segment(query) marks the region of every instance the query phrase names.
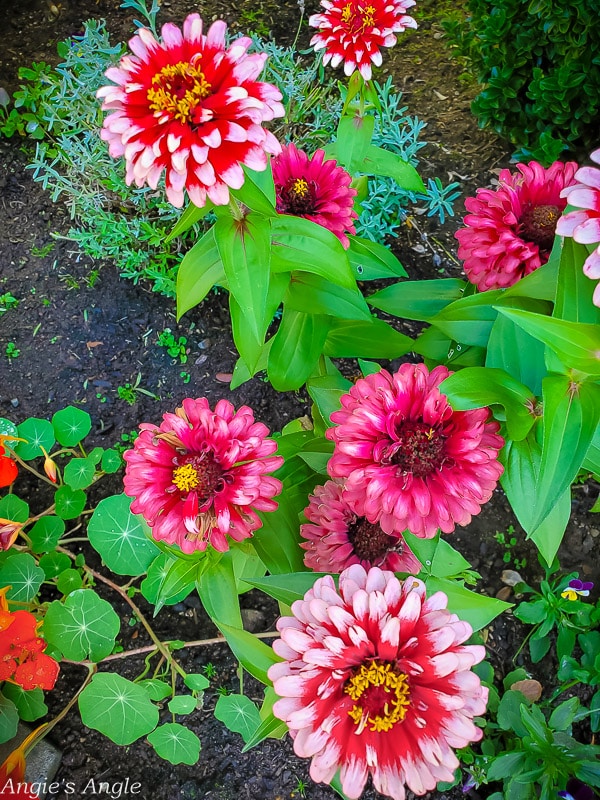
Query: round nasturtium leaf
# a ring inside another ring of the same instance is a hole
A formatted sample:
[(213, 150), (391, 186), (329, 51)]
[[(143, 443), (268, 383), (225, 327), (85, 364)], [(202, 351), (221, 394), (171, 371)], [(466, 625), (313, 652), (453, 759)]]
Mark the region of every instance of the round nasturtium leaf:
[(13, 494), (8, 494), (0, 500), (0, 518), (23, 523), (29, 518), (29, 505), (19, 497)]
[(50, 580), (56, 577), (62, 572), (71, 566), (71, 559), (64, 553), (52, 552), (42, 556), (39, 560), (39, 565), (45, 573), (46, 580)]
[(0, 693), (0, 743), (6, 742), (13, 738), (17, 731), (19, 716), (17, 709), (13, 701), (9, 699)]
[(59, 591), (64, 595), (66, 595), (81, 588), (83, 584), (83, 579), (79, 571), (75, 569), (64, 569), (58, 576), (56, 584)]
[(73, 519), (79, 516), (85, 507), (86, 501), (86, 493), (81, 489), (73, 489), (69, 486), (65, 485), (57, 489), (55, 496), (55, 504), (56, 514), (64, 520)]
[(119, 470), (123, 464), (123, 460), (117, 450), (111, 448), (106, 450), (102, 455), (101, 466), (102, 470), (107, 473), (113, 473)]
[(44, 638), (51, 644), (59, 648), (65, 657), (77, 661), (89, 658), (94, 661), (99, 661), (112, 652), (120, 626), (120, 620), (110, 604), (101, 598), (92, 589), (80, 589), (69, 594), (64, 601), (53, 601), (48, 607), (44, 621), (43, 630)]
[(147, 691), (150, 698), (154, 701), (159, 702), (172, 694), (172, 688), (167, 682), (154, 678), (152, 679), (145, 679), (137, 682), (137, 685), (142, 686)]
[(215, 718), (223, 722), (230, 731), (240, 733), (245, 741), (248, 741), (261, 723), (259, 712), (255, 704), (246, 695), (233, 695), (223, 696), (219, 697), (214, 712)]
[(93, 461), (88, 458), (73, 458), (65, 467), (63, 474), (64, 482), (74, 490), (87, 488), (92, 484), (96, 470)]
[(71, 406), (67, 406), (54, 414), (52, 418), (52, 425), (57, 441), (62, 445), (66, 447), (73, 447), (78, 444), (87, 436), (91, 429), (91, 418), (88, 413), (78, 408)]
[(119, 575), (137, 576), (144, 573), (160, 552), (147, 533), (148, 527), (144, 520), (130, 511), (131, 499), (122, 494), (106, 498), (99, 503), (90, 520), (88, 527), (88, 537), (92, 545), (108, 568)]
[(55, 436), (52, 424), (47, 420), (36, 418), (29, 418), (17, 426), (17, 432), (19, 437), (26, 441), (20, 442), (16, 442), (14, 448), (15, 452), (24, 460), (29, 460), (44, 455), (42, 448), (49, 454), (55, 442)]
[(38, 688), (27, 691), (17, 684), (6, 681), (2, 691), (5, 697), (12, 701), (16, 706), (19, 716), (22, 720), (30, 722), (38, 719), (47, 713), (48, 708), (44, 701), (44, 694), (42, 689)]
[[(0, 436), (17, 437), (18, 435), (17, 430), (17, 426), (12, 422), (4, 418), (0, 418)], [(4, 448), (0, 446), (0, 455), (4, 454)], [(8, 444), (14, 447), (15, 442), (10, 442), (9, 440)]]
[(12, 600), (27, 603), (34, 598), (45, 578), (44, 570), (39, 567), (31, 554), (18, 552), (10, 555), (0, 568), (0, 587), (10, 586), (6, 596)]
[(28, 532), (31, 543), (32, 552), (37, 554), (47, 552), (54, 550), (59, 540), (65, 531), (65, 525), (64, 520), (56, 516), (50, 515), (45, 516), (38, 520)]
[(115, 673), (97, 673), (79, 697), (79, 705), (82, 721), (88, 727), (99, 731), (119, 745), (128, 745), (155, 729), (159, 719), (158, 708), (154, 705), (145, 689)]
[(184, 763), (190, 765), (196, 764), (198, 760), (201, 746), (200, 740), (196, 734), (178, 723), (166, 723), (157, 728), (148, 736), (148, 740), (160, 757), (174, 764)]
[(184, 682), (187, 687), (193, 691), (202, 691), (208, 688), (210, 684), (209, 680), (205, 675), (198, 673), (187, 673), (184, 679)]
[(169, 711), (174, 714), (184, 715), (192, 713), (197, 708), (197, 699), (191, 695), (176, 695), (169, 701), (168, 706)]

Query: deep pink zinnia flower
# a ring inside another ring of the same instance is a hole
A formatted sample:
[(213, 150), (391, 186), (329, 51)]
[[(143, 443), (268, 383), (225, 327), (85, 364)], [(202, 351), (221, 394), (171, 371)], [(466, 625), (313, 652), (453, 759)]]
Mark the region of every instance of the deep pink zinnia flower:
[(166, 190), (169, 201), (178, 208), (184, 204), (184, 187), (195, 206), (204, 207), (207, 197), (218, 206), (229, 202), (229, 188), (239, 189), (245, 180), (241, 164), (259, 171), (267, 167), (267, 153), (276, 154), (282, 149), (276, 138), (262, 127), (262, 123), (284, 115), (280, 92), (274, 85), (257, 81), (267, 57), (265, 53), (247, 55), (251, 38), (238, 38), (226, 49), (226, 23), (220, 20), (212, 24), (206, 35), (202, 34), (203, 24), (199, 14), (190, 14), (184, 22), (183, 31), (169, 22), (162, 27), (162, 43), (157, 42), (149, 30), (142, 27), (128, 43), (134, 55), (123, 57), (118, 67), (107, 69), (106, 77), (118, 85), (102, 87), (96, 95), (104, 100), (102, 109), (112, 111), (103, 122), (102, 138), (108, 141), (111, 157), (124, 156), (127, 164), (127, 182), (156, 188), (162, 172), (166, 170)]
[(407, 28), (417, 28), (417, 22), (405, 12), (415, 4), (415, 0), (352, 0), (321, 0), (320, 4), (326, 12), (313, 15), (309, 18), (309, 25), (320, 30), (313, 36), (310, 43), (316, 51), (324, 49), (323, 65), (330, 63), (334, 68), (343, 62), (345, 75), (350, 76), (357, 68), (365, 81), (371, 80), (372, 65), (379, 66), (383, 63), (380, 48), (394, 46), (397, 40), (394, 34), (403, 31)]
[(577, 164), (573, 162), (556, 162), (546, 169), (533, 160), (529, 165), (517, 164), (519, 173), (512, 173), (507, 169), (500, 172), (497, 190), (478, 189), (476, 195), (465, 200), (466, 209), (470, 212), (464, 219), (465, 226), (455, 234), (459, 241), (458, 256), (465, 261), (463, 267), (469, 280), (482, 291), (509, 287), (547, 262), (552, 248), (557, 222), (567, 203), (561, 196), (562, 190), (573, 183)]
[(318, 149), (311, 158), (304, 152), (296, 148), (294, 144), (289, 144), (272, 162), (273, 176), (276, 189), (276, 206), (278, 212), (303, 217), (323, 226), (336, 235), (341, 241), (345, 248), (349, 248), (349, 241), (345, 233), (355, 234), (354, 221), (359, 215), (352, 209), (357, 190), (351, 187), (351, 176), (333, 159), (325, 159), (325, 152)]
[(206, 398), (186, 399), (174, 413), (166, 413), (160, 426), (144, 423), (132, 449), (123, 454), (127, 464), (124, 480), (125, 494), (135, 498), (131, 506), (133, 513), (140, 513), (151, 527), (153, 538), (178, 545), (185, 554), (204, 549), (209, 545), (222, 552), (229, 548), (228, 537), (236, 541), (249, 537), (262, 524), (256, 511), (273, 511), (278, 505), (272, 498), (281, 492), (281, 481), (265, 474), (280, 467), (284, 459), (272, 455), (277, 448), (276, 442), (267, 438), (269, 431), (262, 423), (255, 422), (252, 410), (244, 405), (236, 412), (229, 400), (220, 400), (212, 411)]
[[(577, 207), (577, 210), (569, 212), (561, 217), (558, 222), (556, 232), (562, 236), (571, 236), (576, 241), (583, 244), (593, 244), (600, 243), (600, 169), (593, 167), (581, 167), (575, 174), (576, 184), (566, 188), (562, 193), (568, 204)], [(583, 268), (584, 274), (591, 279), (600, 279), (600, 245), (586, 258)], [(594, 292), (593, 301), (596, 306), (600, 306), (600, 282)], [(600, 148), (591, 153), (590, 157), (595, 163), (600, 164)]]
[(309, 499), (309, 505), (303, 514), (310, 522), (300, 526), (301, 536), (308, 541), (299, 544), (306, 551), (304, 562), (307, 567), (318, 572), (339, 573), (353, 564), (359, 564), (366, 568), (376, 566), (396, 572), (417, 574), (422, 566), (400, 534), (388, 535), (376, 524), (370, 523), (366, 518), (357, 516), (348, 505), (343, 496), (343, 484), (328, 480), (323, 486), (317, 486)]
[(328, 464), (328, 471), (332, 477), (345, 479), (344, 498), (357, 515), (378, 523), (387, 534), (401, 533), (407, 529), (420, 538), (432, 538), (439, 528), (446, 533), (452, 532), (456, 524), (466, 525), (490, 498), (503, 469), (496, 456), (504, 443), (497, 422), (489, 420), (489, 408), (455, 412), (437, 386), (450, 374), (446, 366), (438, 366), (429, 373), (425, 365), (405, 363), (392, 375), (384, 370), (361, 379), (341, 399), (342, 408), (331, 415), (331, 420), (338, 424), (327, 430), (326, 435), (335, 442), (334, 452)]
[(488, 692), (470, 668), (485, 657), (484, 646), (462, 644), (472, 634), (472, 627), (447, 610), (448, 597), (440, 591), (427, 598), (424, 584), (412, 576), (401, 582), (390, 572), (353, 565), (340, 574), (338, 591), (331, 576), (320, 578), (301, 600), (292, 603), (293, 617), (282, 617), (276, 624), (282, 638), (273, 642), (273, 650), (285, 660), (272, 666), (268, 674), (280, 699), (274, 704), (273, 713), (288, 724), (298, 756), (312, 758), (310, 772), (314, 781), (330, 783), (339, 768), (343, 792), (350, 798), (359, 798), (370, 773), (376, 790), (397, 800), (405, 800), (405, 784), (418, 796), (434, 789), (439, 781), (451, 781), (459, 763), (453, 751), (481, 738), (482, 732), (472, 720), (485, 711)]

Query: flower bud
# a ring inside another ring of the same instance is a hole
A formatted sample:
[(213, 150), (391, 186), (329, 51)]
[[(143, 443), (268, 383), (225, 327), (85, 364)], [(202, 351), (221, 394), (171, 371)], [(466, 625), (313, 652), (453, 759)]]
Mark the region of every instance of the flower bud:
[(12, 520), (0, 518), (0, 550), (5, 551), (9, 549), (12, 546), (23, 526), (22, 523)]

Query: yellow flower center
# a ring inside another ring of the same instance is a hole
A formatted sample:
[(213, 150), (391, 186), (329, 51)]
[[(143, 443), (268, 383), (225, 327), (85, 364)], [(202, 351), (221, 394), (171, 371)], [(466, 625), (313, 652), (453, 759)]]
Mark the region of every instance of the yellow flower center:
[(197, 487), (200, 481), (198, 472), (191, 463), (187, 463), (176, 468), (173, 472), (172, 482), (181, 492), (188, 492)]
[(375, 9), (371, 4), (364, 9), (364, 13), (362, 18), (364, 27), (373, 27), (375, 23), (374, 24), (374, 19)]
[(408, 676), (404, 673), (396, 672), (390, 663), (374, 660), (366, 664), (362, 664), (347, 683), (344, 690), (356, 703), (348, 713), (357, 726), (355, 733), (360, 734), (369, 723), (371, 732), (387, 731), (403, 720), (410, 705), (410, 692), (408, 682)]
[(578, 598), (578, 594), (574, 589), (568, 588), (561, 592), (561, 597), (568, 600), (572, 601), (576, 601)]
[[(188, 62), (179, 62), (175, 64), (167, 65), (154, 75), (152, 82), (153, 86), (147, 91), (147, 97), (150, 103), (150, 109), (160, 116), (164, 112), (183, 123), (189, 123), (193, 121), (194, 113), (197, 107), (211, 92), (211, 87), (201, 69), (197, 66)], [(201, 54), (197, 54), (196, 60), (201, 59)]]
[(295, 198), (302, 197), (306, 197), (309, 191), (309, 186), (306, 180), (300, 178), (296, 178), (292, 184), (289, 189), (290, 194)]
[(343, 22), (347, 23), (354, 17), (352, 10), (351, 4), (349, 2), (343, 9), (341, 14), (341, 18)]
[[(374, 27), (375, 23), (374, 15), (376, 10), (372, 4), (365, 7), (358, 5), (357, 8), (358, 14), (354, 14), (353, 3), (349, 3), (342, 9), (341, 16), (342, 23), (349, 24), (354, 23), (352, 27), (361, 32), (366, 28), (370, 28)], [(358, 16), (362, 24), (356, 25), (355, 21)]]

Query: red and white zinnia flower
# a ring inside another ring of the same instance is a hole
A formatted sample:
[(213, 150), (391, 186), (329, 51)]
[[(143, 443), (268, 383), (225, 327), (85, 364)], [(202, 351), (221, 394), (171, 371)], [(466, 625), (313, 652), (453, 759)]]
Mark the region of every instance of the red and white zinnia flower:
[(228, 538), (239, 541), (249, 537), (262, 524), (256, 512), (276, 510), (277, 504), (272, 498), (281, 492), (282, 482), (266, 474), (281, 466), (283, 459), (273, 454), (277, 448), (276, 442), (266, 437), (269, 432), (265, 425), (255, 422), (252, 410), (244, 405), (236, 411), (228, 400), (220, 400), (212, 411), (206, 398), (184, 400), (175, 413), (166, 413), (160, 426), (144, 423), (132, 449), (125, 452), (126, 468), (124, 480), (125, 494), (135, 498), (130, 507), (134, 513), (140, 513), (151, 527), (154, 539), (178, 545), (185, 554), (205, 550), (209, 545), (222, 553), (229, 549)]
[(280, 699), (274, 704), (273, 713), (288, 725), (297, 755), (311, 759), (310, 774), (314, 781), (330, 783), (339, 769), (343, 792), (352, 800), (359, 797), (370, 774), (376, 790), (396, 800), (404, 800), (406, 786), (418, 796), (434, 789), (439, 781), (452, 781), (459, 763), (453, 750), (479, 740), (483, 734), (472, 719), (485, 712), (488, 691), (470, 669), (485, 657), (484, 646), (462, 644), (471, 636), (472, 627), (447, 610), (448, 597), (440, 591), (427, 598), (423, 582), (410, 576), (402, 582), (391, 572), (354, 565), (340, 574), (338, 591), (331, 575), (318, 579), (302, 600), (292, 603), (292, 617), (283, 617), (276, 623), (281, 636), (272, 647), (284, 661), (271, 666), (268, 674)]
[(382, 62), (381, 48), (395, 46), (397, 39), (395, 34), (410, 28), (417, 28), (417, 22), (405, 12), (415, 4), (415, 0), (321, 0), (320, 4), (326, 11), (313, 15), (309, 18), (309, 25), (319, 29), (310, 42), (316, 51), (324, 50), (323, 64), (327, 65), (330, 61), (333, 68), (343, 63), (345, 75), (349, 76), (358, 69), (364, 80), (370, 80), (372, 75), (372, 65), (380, 66)]
[[(557, 226), (557, 233), (562, 236), (570, 236), (577, 242), (583, 244), (599, 244), (585, 260), (583, 270), (584, 274), (591, 279), (600, 279), (600, 169), (588, 166), (580, 168), (574, 175), (576, 183), (563, 190), (562, 195), (570, 205), (577, 209), (563, 215), (559, 220)], [(594, 304), (600, 307), (600, 282), (594, 291), (593, 300)], [(600, 148), (591, 153), (590, 159), (600, 165)]]
[(175, 207), (183, 206), (185, 188), (195, 206), (203, 207), (208, 197), (216, 206), (229, 203), (229, 188), (239, 189), (245, 180), (241, 164), (260, 172), (267, 167), (267, 154), (279, 154), (281, 146), (274, 136), (261, 126), (265, 122), (284, 115), (280, 91), (271, 84), (257, 81), (267, 58), (266, 53), (246, 54), (252, 39), (243, 36), (226, 48), (226, 23), (220, 20), (213, 23), (205, 36), (199, 14), (190, 14), (184, 22), (183, 31), (169, 22), (162, 27), (162, 42), (157, 42), (149, 29), (141, 28), (129, 42), (133, 55), (125, 55), (118, 66), (107, 70), (106, 77), (117, 85), (103, 86), (96, 95), (104, 101), (102, 108), (111, 112), (104, 121), (101, 137), (109, 142), (109, 151), (112, 157), (124, 156), (127, 164), (127, 183), (156, 188), (162, 173), (166, 172), (166, 194)]
[(420, 538), (432, 538), (440, 528), (444, 533), (451, 533), (457, 524), (465, 526), (491, 496), (503, 469), (497, 457), (505, 441), (497, 434), (499, 424), (489, 420), (489, 408), (455, 411), (437, 387), (450, 373), (445, 366), (437, 366), (430, 373), (424, 364), (402, 364), (394, 375), (384, 370), (361, 379), (341, 399), (342, 408), (330, 415), (335, 427), (327, 429), (326, 435), (335, 442), (334, 452), (328, 464), (329, 476), (344, 479), (344, 499), (357, 515), (380, 525), (385, 533), (392, 535), (407, 530)]
[(357, 190), (351, 187), (351, 176), (333, 159), (325, 159), (325, 152), (318, 149), (311, 158), (304, 152), (296, 148), (294, 144), (289, 144), (272, 162), (273, 177), (276, 190), (276, 208), (279, 213), (304, 217), (328, 229), (338, 237), (346, 249), (350, 246), (346, 232), (355, 234), (354, 221), (358, 216), (353, 209), (353, 205)]
[(528, 165), (516, 164), (519, 172), (513, 173), (507, 169), (500, 171), (498, 189), (478, 189), (475, 197), (466, 198), (465, 205), (468, 212), (464, 219), (465, 226), (455, 234), (459, 241), (458, 256), (464, 260), (463, 267), (469, 281), (482, 291), (509, 287), (547, 262), (553, 245), (557, 222), (568, 202), (561, 195), (564, 188), (573, 184), (577, 164), (573, 162), (555, 162), (547, 169), (533, 160)]
[(370, 523), (366, 518), (356, 516), (344, 498), (342, 482), (328, 481), (322, 486), (317, 486), (309, 499), (309, 505), (303, 513), (310, 522), (300, 525), (300, 534), (306, 541), (299, 544), (305, 550), (304, 563), (308, 568), (318, 572), (339, 573), (353, 564), (359, 564), (368, 569), (373, 565), (396, 572), (417, 574), (422, 566), (400, 534), (389, 535), (384, 532), (379, 524)]

